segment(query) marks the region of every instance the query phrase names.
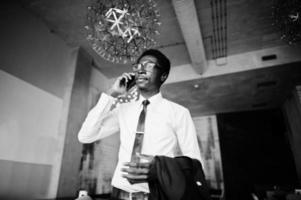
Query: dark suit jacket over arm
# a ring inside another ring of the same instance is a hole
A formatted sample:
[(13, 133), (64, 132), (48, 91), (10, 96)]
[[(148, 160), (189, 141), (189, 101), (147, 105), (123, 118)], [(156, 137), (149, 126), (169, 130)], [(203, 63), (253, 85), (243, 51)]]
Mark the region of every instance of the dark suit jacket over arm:
[(163, 156), (156, 156), (151, 166), (150, 171), (150, 178), (149, 182), (150, 190), (150, 200), (209, 200), (210, 198), (204, 174), (201, 163), (198, 160), (183, 156), (181, 157), (172, 158)]

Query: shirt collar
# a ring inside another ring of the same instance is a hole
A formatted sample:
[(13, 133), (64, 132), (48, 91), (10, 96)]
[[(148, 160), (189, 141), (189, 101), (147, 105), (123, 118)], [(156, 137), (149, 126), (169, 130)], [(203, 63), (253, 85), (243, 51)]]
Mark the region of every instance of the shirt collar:
[[(150, 103), (151, 106), (158, 104), (163, 98), (161, 92), (158, 93), (154, 95), (148, 99)], [(140, 97), (138, 101), (139, 105), (142, 105), (142, 103), (145, 99), (146, 100), (141, 94)]]

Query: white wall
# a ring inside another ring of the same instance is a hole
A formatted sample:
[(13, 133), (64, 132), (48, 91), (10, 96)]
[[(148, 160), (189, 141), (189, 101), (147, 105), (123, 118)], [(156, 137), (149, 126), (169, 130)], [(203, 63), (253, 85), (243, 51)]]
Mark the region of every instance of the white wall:
[(209, 184), (211, 188), (218, 189), (223, 189), (224, 185), (222, 167), (221, 153), (220, 148), (220, 143), (218, 131), (218, 127), (216, 115), (211, 115), (209, 116), (201, 116), (193, 117), (193, 119), (197, 134), (199, 144), (202, 158), (202, 163), (205, 174)]
[(283, 105), (283, 110), (285, 115), (287, 119), (288, 131), (287, 133), (291, 147), (292, 152), (294, 157), (296, 168), (298, 176), (299, 184), (301, 184), (301, 122), (301, 86), (299, 85), (295, 87), (290, 96), (288, 97)]
[(1, 13), (0, 26), (1, 24), (0, 51), (0, 169), (0, 195), (9, 191), (10, 188), (14, 188), (14, 193), (27, 193), (37, 195), (44, 198), (52, 198), (56, 196), (60, 172), (62, 155), (64, 146), (65, 133), (70, 97), (74, 76), (77, 53), (78, 49), (69, 47), (59, 38), (50, 32), (43, 22), (32, 15), (15, 3), (5, 1), (0, 9)]
[(0, 193), (16, 191), (22, 193), (26, 192), (33, 193), (39, 196), (47, 196), (47, 188), (32, 188), (43, 184), (44, 181), (51, 183), (54, 176), (46, 177), (41, 177), (34, 178), (34, 171), (28, 171), (31, 173), (25, 173), (21, 176), (17, 177), (13, 177), (13, 173), (19, 173), (24, 170), (21, 163), (33, 164), (40, 165), (42, 169), (46, 165), (45, 173), (55, 174), (56, 172), (46, 171), (56, 168), (55, 166), (60, 162), (59, 160), (62, 148), (58, 132), (60, 117), (63, 101), (59, 98), (36, 87), (7, 73), (0, 71), (0, 92), (1, 96), (0, 111), (0, 162), (14, 161), (11, 168), (4, 170), (0, 170), (1, 183)]
[(15, 3), (15, 4), (6, 0), (0, 7), (1, 16), (0, 21), (1, 29), (0, 36), (0, 69), (1, 69), (34, 85), (61, 98), (64, 97), (66, 90), (66, 85), (68, 82), (70, 67), (75, 65), (74, 62), (77, 52), (77, 48), (71, 48), (67, 46), (64, 41), (50, 31), (42, 21), (35, 17)]

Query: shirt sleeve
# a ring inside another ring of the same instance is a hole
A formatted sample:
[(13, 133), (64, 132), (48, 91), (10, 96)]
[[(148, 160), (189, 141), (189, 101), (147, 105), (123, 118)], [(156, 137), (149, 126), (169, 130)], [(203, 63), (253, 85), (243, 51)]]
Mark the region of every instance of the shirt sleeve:
[(113, 134), (118, 132), (119, 130), (118, 113), (118, 108), (112, 109), (112, 106), (114, 102), (114, 98), (104, 93), (102, 93), (99, 100), (96, 105), (96, 106), (91, 109), (88, 114), (78, 134), (78, 140), (83, 143), (91, 143)]
[(182, 113), (178, 115), (176, 132), (178, 140), (179, 145), (183, 155), (192, 158), (198, 159), (202, 163), (203, 159), (202, 159), (196, 133), (195, 127), (191, 116), (189, 110), (185, 109)]

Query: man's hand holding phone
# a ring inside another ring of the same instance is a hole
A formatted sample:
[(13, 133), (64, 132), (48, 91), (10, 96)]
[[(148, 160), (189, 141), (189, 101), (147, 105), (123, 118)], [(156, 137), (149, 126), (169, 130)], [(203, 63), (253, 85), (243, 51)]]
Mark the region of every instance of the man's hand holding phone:
[(124, 73), (116, 79), (116, 80), (112, 86), (107, 93), (112, 96), (115, 97), (125, 94), (129, 89), (129, 86), (131, 86), (135, 84), (135, 73), (131, 72), (129, 73)]

